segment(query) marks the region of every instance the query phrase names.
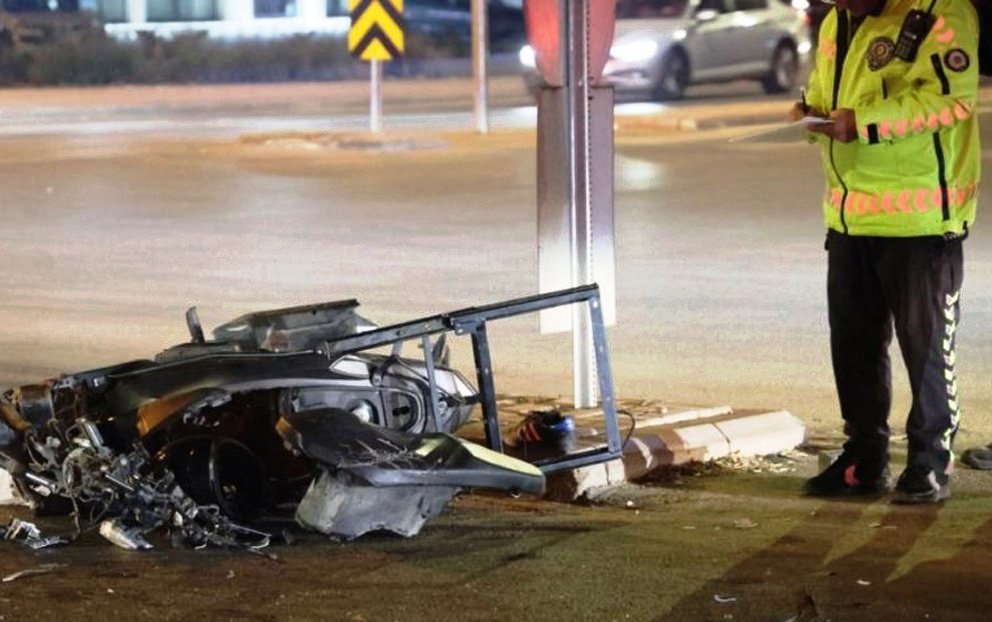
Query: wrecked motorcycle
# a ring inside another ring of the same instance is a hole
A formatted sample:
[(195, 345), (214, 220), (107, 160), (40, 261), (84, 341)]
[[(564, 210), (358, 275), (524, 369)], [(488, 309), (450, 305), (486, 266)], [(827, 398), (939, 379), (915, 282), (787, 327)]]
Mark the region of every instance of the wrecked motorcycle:
[[(620, 453), (615, 413), (607, 417), (608, 446), (565, 457), (544, 468), (501, 454), (488, 352), (478, 350), (487, 320), (563, 304), (590, 301), (598, 312), (598, 291), (593, 287), (470, 309), (380, 329), (358, 314), (355, 299), (248, 314), (216, 328), (208, 341), (193, 308), (186, 314), (191, 341), (167, 349), (153, 358), (63, 376), (43, 383), (19, 387), (0, 394), (0, 466), (12, 475), (21, 495), (40, 513), (71, 513), (79, 530), (92, 527), (116, 545), (131, 549), (150, 548), (146, 534), (166, 526), (177, 540), (192, 546), (266, 547), (270, 534), (253, 526), (275, 517), (292, 516), (303, 527), (346, 540), (377, 529), (412, 536), (462, 488), (482, 488), (542, 494), (547, 471), (606, 460)], [(446, 333), (472, 333), (481, 393), (448, 363)], [(452, 436), (481, 401), (490, 449)], [(402, 343), (419, 339), (421, 357), (403, 357)], [(609, 408), (612, 404), (609, 382), (602, 382)]]

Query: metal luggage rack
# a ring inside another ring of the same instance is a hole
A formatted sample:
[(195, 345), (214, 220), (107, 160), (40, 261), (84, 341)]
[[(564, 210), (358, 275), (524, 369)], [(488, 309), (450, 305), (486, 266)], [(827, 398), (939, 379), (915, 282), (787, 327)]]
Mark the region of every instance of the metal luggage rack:
[(534, 463), (546, 474), (604, 462), (621, 456), (622, 446), (598, 285), (593, 285), (526, 297), (479, 307), (473, 307), (380, 328), (354, 335), (327, 341), (325, 347), (327, 355), (332, 361), (343, 355), (392, 345), (396, 354), (403, 342), (417, 339), (421, 341), (431, 396), (430, 415), (437, 421), (440, 399), (435, 376), (434, 336), (440, 338), (447, 333), (471, 336), (487, 443), (490, 449), (503, 453), (503, 447), (487, 330), (487, 322), (536, 312), (565, 305), (586, 304), (590, 318), (601, 405), (605, 422), (606, 444)]

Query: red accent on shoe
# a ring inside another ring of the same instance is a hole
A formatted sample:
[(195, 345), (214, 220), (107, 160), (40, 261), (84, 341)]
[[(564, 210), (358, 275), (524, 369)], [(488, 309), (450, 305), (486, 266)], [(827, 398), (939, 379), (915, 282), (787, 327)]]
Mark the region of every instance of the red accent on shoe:
[(521, 435), (525, 441), (532, 442), (540, 441), (540, 436), (533, 421), (527, 421), (523, 426)]
[(845, 485), (851, 487), (856, 487), (859, 483), (855, 475), (856, 465), (852, 464), (845, 469), (844, 474), (844, 479)]

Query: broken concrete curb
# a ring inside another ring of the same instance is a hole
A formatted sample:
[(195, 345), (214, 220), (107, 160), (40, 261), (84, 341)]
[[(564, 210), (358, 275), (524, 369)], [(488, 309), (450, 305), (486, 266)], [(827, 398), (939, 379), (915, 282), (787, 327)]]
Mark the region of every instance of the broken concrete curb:
[(671, 415), (670, 423), (640, 427), (635, 436), (629, 439), (624, 446), (622, 458), (605, 463), (581, 468), (549, 477), (547, 497), (569, 501), (584, 497), (595, 490), (636, 480), (661, 467), (678, 465), (694, 461), (707, 461), (734, 455), (745, 457), (769, 455), (793, 449), (805, 442), (806, 426), (798, 418), (784, 410), (765, 412), (745, 411), (737, 413), (722, 409), (702, 409)]

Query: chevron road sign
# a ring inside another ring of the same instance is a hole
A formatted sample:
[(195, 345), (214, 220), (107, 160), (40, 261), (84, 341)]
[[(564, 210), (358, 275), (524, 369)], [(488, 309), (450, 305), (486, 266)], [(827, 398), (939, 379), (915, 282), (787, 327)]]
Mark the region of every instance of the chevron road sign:
[(404, 0), (349, 0), (348, 6), (351, 18), (351, 26), (348, 37), (348, 48), (352, 55), (363, 60), (374, 61), (383, 61), (398, 58), (403, 55), (405, 35), (405, 23), (403, 15)]

